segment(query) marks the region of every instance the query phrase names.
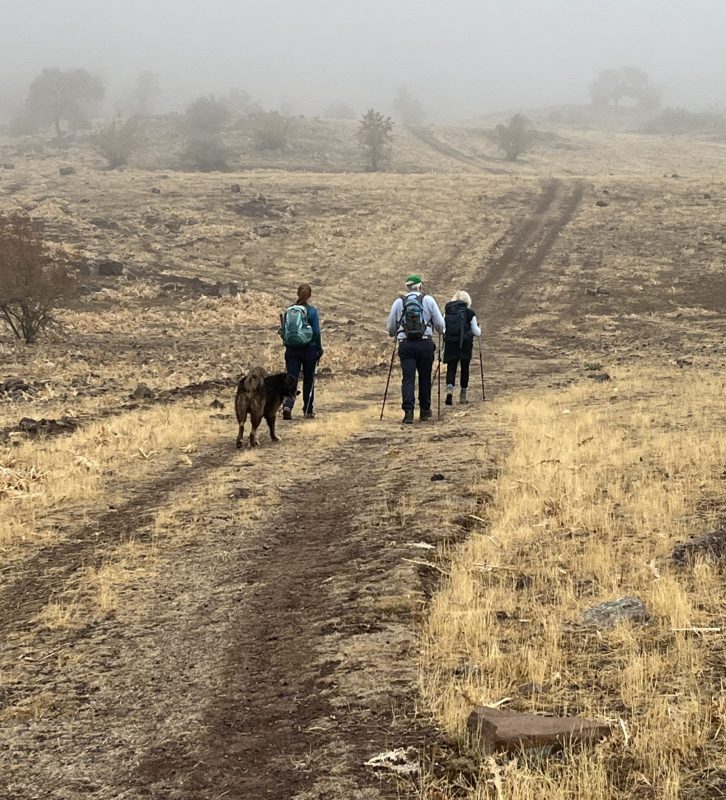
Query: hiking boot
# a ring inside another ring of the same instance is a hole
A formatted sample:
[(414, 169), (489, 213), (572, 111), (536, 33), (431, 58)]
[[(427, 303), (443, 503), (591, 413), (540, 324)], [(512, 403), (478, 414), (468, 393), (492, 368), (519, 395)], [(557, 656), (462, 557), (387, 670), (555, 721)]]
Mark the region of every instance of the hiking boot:
[(464, 404), (468, 403), (467, 396), (467, 389), (463, 387), (460, 391), (460, 395), (459, 402), (460, 404)]
[(414, 414), (413, 410), (410, 411), (405, 411), (403, 421), (402, 419), (402, 424), (414, 424)]
[(420, 421), (428, 421), (432, 419), (432, 411), (430, 410), (421, 410), (420, 413), (420, 418), (419, 416)]
[(451, 406), (453, 403), (453, 399), (454, 385), (450, 384), (447, 384), (446, 390), (445, 405)]
[(292, 409), (288, 407), (283, 407), (283, 409), (282, 416), (283, 420), (292, 420)]
[(314, 411), (307, 411), (309, 412), (305, 412), (304, 417), (306, 419), (315, 419), (316, 415)]

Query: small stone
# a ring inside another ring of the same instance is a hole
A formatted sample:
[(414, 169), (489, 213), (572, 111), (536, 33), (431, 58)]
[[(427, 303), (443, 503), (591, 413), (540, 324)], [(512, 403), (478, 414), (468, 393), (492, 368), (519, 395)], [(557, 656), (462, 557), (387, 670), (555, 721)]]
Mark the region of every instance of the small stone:
[(626, 621), (634, 623), (644, 623), (648, 621), (649, 615), (646, 607), (643, 601), (636, 597), (625, 597), (597, 605), (586, 610), (583, 614), (583, 620), (586, 624), (591, 625), (599, 629), (612, 629), (617, 623)]
[(719, 529), (712, 532), (691, 537), (685, 542), (678, 544), (674, 549), (671, 557), (674, 563), (682, 566), (692, 564), (699, 559), (711, 562), (721, 562), (726, 560), (726, 529)]
[(241, 188), (240, 184), (236, 183), (230, 186), (230, 189), (231, 193), (239, 194), (241, 192)]
[(609, 374), (605, 372), (597, 373), (589, 375), (588, 377), (595, 382), (604, 383), (602, 382), (607, 382), (612, 380)]
[(222, 409), (226, 406), (218, 399), (214, 399), (210, 404), (210, 408), (221, 409)]
[(431, 477), (431, 481), (433, 482), (440, 481), (444, 481), (445, 479), (445, 475), (440, 473), (434, 473)]
[(707, 192), (703, 194), (703, 199), (711, 199), (712, 197), (711, 193), (709, 192)]
[(59, 168), (59, 174), (62, 176), (66, 176), (76, 174), (76, 168), (69, 166), (64, 166)]
[(150, 192), (154, 194), (160, 194), (162, 190), (157, 187), (151, 187)]
[(104, 276), (108, 277), (112, 276), (117, 277), (123, 275), (124, 271), (124, 266), (122, 263), (109, 259), (104, 259), (97, 262), (96, 265), (99, 276)]
[(130, 399), (152, 399), (155, 397), (155, 393), (144, 383), (140, 383), (130, 395)]
[(606, 207), (609, 205), (608, 201), (607, 201), (603, 199), (600, 199), (596, 201), (595, 205), (598, 207)]
[(473, 747), (484, 754), (490, 754), (496, 751), (519, 751), (523, 749), (548, 747), (559, 749), (576, 745), (593, 744), (613, 733), (609, 723), (578, 717), (543, 716), (484, 707), (477, 707), (471, 713), (467, 722), (467, 727), (470, 741)]
[(15, 164), (11, 162), (4, 162), (2, 165), (3, 169), (8, 170), (12, 170), (15, 168)]

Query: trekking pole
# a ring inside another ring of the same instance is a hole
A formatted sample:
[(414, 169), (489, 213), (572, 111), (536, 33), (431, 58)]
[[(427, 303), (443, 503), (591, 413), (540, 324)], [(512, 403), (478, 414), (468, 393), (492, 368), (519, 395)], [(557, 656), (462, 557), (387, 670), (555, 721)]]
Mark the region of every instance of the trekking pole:
[(319, 359), (318, 359), (315, 364), (312, 381), (311, 391), (310, 392), (307, 403), (304, 409), (304, 415), (308, 414), (311, 406), (314, 401), (314, 395), (316, 382), (316, 378), (318, 369)]
[(479, 349), (481, 378), (482, 390), (482, 400), (485, 401), (484, 373), (483, 369), (482, 350), (481, 340), (481, 336), (479, 336)]
[(381, 422), (383, 420), (384, 412), (392, 371), (394, 361), (396, 352), (397, 339), (398, 338), (394, 337), (394, 344), (390, 362), (387, 380), (385, 388), (383, 400), (380, 417)]
[(438, 374), (437, 383), (437, 419), (440, 420), (441, 416), (441, 362), (442, 364), (441, 355), (441, 333), (438, 334), (438, 361), (437, 370)]

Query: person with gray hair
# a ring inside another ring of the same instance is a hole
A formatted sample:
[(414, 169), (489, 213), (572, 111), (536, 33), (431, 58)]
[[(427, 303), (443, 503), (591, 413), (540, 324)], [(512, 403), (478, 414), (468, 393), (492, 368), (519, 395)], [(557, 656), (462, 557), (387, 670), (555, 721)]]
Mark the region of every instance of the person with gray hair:
[(446, 376), (446, 390), (445, 405), (452, 405), (458, 365), (461, 365), (461, 384), (459, 403), (466, 403), (469, 380), (470, 363), (473, 353), (473, 338), (481, 336), (481, 330), (475, 313), (471, 308), (472, 301), (470, 295), (464, 291), (457, 291), (450, 302), (445, 305), (445, 320), (444, 353), (443, 360), (447, 367)]
[(404, 412), (403, 424), (413, 424), (414, 420), (416, 375), (418, 374), (420, 421), (426, 421), (432, 419), (431, 402), (432, 371), (436, 348), (433, 339), (434, 331), (444, 332), (445, 325), (443, 316), (434, 298), (422, 292), (422, 278), (418, 275), (412, 274), (405, 280), (406, 294), (396, 299), (392, 305), (387, 322), (387, 330), (390, 337), (395, 336), (398, 342), (398, 350), (402, 371), (402, 408)]

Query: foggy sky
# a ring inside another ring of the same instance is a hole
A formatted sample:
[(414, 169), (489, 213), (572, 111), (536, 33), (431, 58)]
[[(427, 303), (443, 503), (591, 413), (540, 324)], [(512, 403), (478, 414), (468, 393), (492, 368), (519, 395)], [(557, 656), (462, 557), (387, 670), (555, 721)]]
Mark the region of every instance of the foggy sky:
[(496, 111), (588, 101), (587, 86), (601, 68), (629, 65), (642, 67), (664, 90), (664, 104), (695, 109), (726, 105), (726, 0), (448, 0), (151, 0), (0, 0), (0, 96), (25, 94), (28, 83), (44, 66), (85, 67), (105, 79), (109, 109), (129, 88), (139, 70), (148, 69), (159, 75), (166, 108), (178, 107), (200, 93), (223, 94), (236, 85), (272, 109), (286, 103), (294, 112), (316, 114), (335, 99), (344, 101), (359, 111), (371, 106), (390, 112), (396, 88), (407, 84), (435, 119), (455, 119)]

